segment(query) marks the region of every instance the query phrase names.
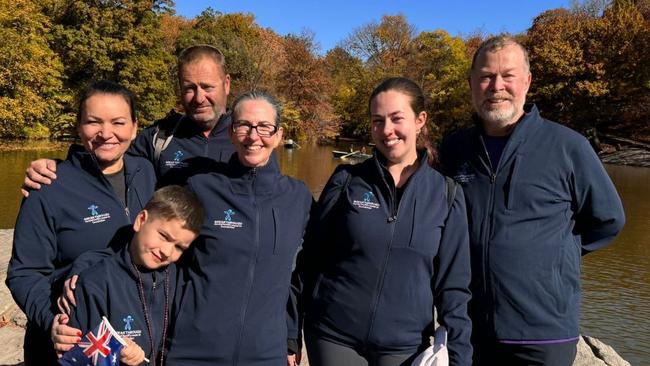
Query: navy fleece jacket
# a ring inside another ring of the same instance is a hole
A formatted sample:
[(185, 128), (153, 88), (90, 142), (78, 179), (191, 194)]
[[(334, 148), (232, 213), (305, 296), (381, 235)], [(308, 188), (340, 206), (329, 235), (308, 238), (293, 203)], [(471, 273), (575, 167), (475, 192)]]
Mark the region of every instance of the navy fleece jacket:
[(392, 177), (376, 156), (356, 166), (343, 165), (337, 168), (321, 194), (304, 246), (298, 257), (297, 270), (302, 294), (300, 303), (305, 312), (305, 328), (328, 340), (361, 350), (368, 349), (385, 354), (413, 353), (428, 346), (429, 336), (433, 334), (433, 306), (438, 310), (438, 322), (447, 327), (451, 365), (467, 365), (471, 364), (470, 323), (467, 313), (469, 297), (470, 266), (465, 205), (462, 189), (458, 189), (450, 208), (446, 195), (446, 179), (426, 163), (426, 155), (420, 152), (420, 166), (407, 182), (399, 200)]
[(445, 140), (440, 151), (444, 172), (463, 185), (467, 204), (473, 277), (471, 288), (473, 296), (470, 308), (475, 333), (479, 338), (519, 342), (570, 339), (579, 335), (580, 275), (580, 255), (602, 248), (614, 238), (624, 225), (623, 207), (615, 188), (594, 151), (584, 137), (570, 129), (542, 118), (535, 106), (527, 106), (525, 114), (517, 124), (504, 149), (498, 167), (491, 166), (478, 126), (458, 132)]
[(23, 201), (15, 227), (12, 256), (9, 264), (6, 283), (19, 307), (24, 311), (28, 319), (44, 331), (49, 329), (55, 314), (52, 300), (58, 296), (58, 284), (65, 277), (72, 261), (84, 252), (104, 248), (111, 243), (124, 244), (124, 237), (138, 212), (143, 208), (153, 194), (155, 186), (155, 176), (151, 164), (144, 159), (124, 155), (124, 164), (127, 193), (127, 209), (121, 202), (99, 168), (93, 155), (72, 147), (68, 159), (58, 165), (57, 173), (58, 179), (38, 191), (34, 191)]
[(155, 164), (154, 153), (154, 137), (159, 125), (165, 122), (165, 120), (158, 121), (138, 134), (129, 151), (130, 154), (143, 157), (153, 163), (159, 180), (159, 186), (174, 184), (184, 185), (188, 178), (196, 174), (213, 171), (219, 162), (227, 162), (235, 150), (229, 138), (228, 131), (231, 125), (231, 113), (226, 113), (221, 116), (215, 127), (206, 138), (195, 122), (186, 117), (182, 117), (168, 147), (161, 152), (159, 161)]
[(292, 265), (297, 249), (301, 242), (313, 199), (309, 190), (301, 181), (281, 175), (273, 158), (266, 166), (254, 169), (243, 167), (238, 161), (235, 154), (221, 172), (197, 175), (189, 179), (188, 185), (198, 196), (205, 206), (205, 222), (200, 236), (188, 253), (193, 257), (179, 284), (175, 314), (175, 327), (167, 361), (168, 365), (234, 365), (285, 366), (287, 361), (287, 338), (296, 331), (287, 328), (287, 311)]
[[(81, 273), (75, 291), (77, 303), (70, 316), (70, 325), (81, 330), (83, 334), (95, 329), (105, 315), (117, 333), (124, 337), (129, 337), (143, 349), (147, 357), (158, 362), (163, 344), (163, 331), (166, 320), (169, 325), (171, 318), (170, 314), (176, 282), (176, 268), (174, 264), (155, 270), (139, 270), (149, 320), (152, 332), (150, 335), (145, 317), (138, 284), (138, 276), (133, 267), (127, 245), (116, 253), (102, 260)], [(151, 353), (150, 337), (156, 349), (155, 355)], [(165, 302), (168, 302), (168, 313), (165, 317)]]

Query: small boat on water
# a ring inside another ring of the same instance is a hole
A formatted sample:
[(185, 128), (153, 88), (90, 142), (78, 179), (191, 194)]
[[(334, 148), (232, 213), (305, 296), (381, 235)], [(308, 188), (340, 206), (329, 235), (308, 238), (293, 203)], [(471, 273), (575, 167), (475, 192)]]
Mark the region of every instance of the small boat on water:
[(300, 147), (299, 144), (291, 139), (287, 139), (286, 141), (285, 139), (284, 146), (286, 148), (292, 149), (294, 148), (298, 148)]
[(372, 155), (364, 153), (360, 151), (351, 151), (353, 152), (345, 151), (341, 151), (334, 150), (332, 153), (334, 158), (364, 160), (371, 157)]

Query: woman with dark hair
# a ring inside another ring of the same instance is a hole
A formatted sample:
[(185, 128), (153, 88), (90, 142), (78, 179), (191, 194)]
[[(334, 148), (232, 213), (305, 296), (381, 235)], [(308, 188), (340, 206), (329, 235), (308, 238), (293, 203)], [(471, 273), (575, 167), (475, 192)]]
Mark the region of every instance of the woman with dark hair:
[(51, 184), (31, 193), (23, 202), (15, 226), (12, 257), (9, 263), (6, 283), (16, 302), (28, 318), (24, 347), (25, 365), (43, 365), (56, 363), (56, 358), (49, 333), (57, 312), (55, 303), (73, 261), (84, 252), (105, 248), (112, 242), (125, 243), (120, 236), (126, 234), (136, 215), (150, 199), (155, 189), (155, 174), (148, 160), (124, 155), (138, 131), (134, 96), (124, 87), (111, 81), (98, 81), (90, 86), (80, 97), (77, 116), (77, 130), (81, 144), (71, 146), (68, 156), (57, 168), (57, 179)]
[(419, 352), (427, 347), (435, 326), (434, 307), (437, 311), (437, 321), (447, 329), (449, 354), (452, 365), (470, 365), (472, 351), (470, 340), (471, 324), (467, 314), (467, 303), (469, 299), (470, 266), (465, 202), (462, 191), (431, 167), (436, 160), (435, 150), (428, 144), (423, 92), (416, 84), (407, 78), (390, 78), (378, 85), (372, 93), (369, 101), (372, 139), (376, 146), (373, 157), (360, 164), (339, 166), (330, 178), (319, 199), (295, 272), (296, 288), (301, 294), (300, 310), (304, 312), (304, 329), (310, 365), (317, 366), (362, 365), (386, 366), (409, 365)]

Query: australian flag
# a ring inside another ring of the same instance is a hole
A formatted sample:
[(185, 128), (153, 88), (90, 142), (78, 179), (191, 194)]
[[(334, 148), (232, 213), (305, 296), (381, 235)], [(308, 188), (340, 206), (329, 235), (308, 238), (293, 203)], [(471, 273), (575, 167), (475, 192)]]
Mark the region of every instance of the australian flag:
[(59, 364), (63, 366), (112, 366), (119, 365), (120, 353), (123, 347), (126, 343), (113, 329), (107, 319), (104, 316), (102, 321), (94, 332), (90, 331), (83, 337), (81, 341), (59, 359)]

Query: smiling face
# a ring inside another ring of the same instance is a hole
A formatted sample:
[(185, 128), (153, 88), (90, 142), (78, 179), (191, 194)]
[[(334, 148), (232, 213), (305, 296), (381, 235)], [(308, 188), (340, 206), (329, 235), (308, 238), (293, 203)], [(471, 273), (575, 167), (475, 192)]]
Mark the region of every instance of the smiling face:
[(175, 262), (179, 259), (181, 255), (198, 235), (184, 227), (185, 222), (179, 219), (173, 219), (169, 220), (150, 216), (146, 210), (142, 210), (137, 216), (133, 226), (135, 233), (129, 249), (132, 259), (135, 264), (148, 269), (155, 269), (163, 267)]
[(417, 153), (416, 146), (418, 133), (426, 122), (426, 112), (415, 113), (411, 105), (411, 97), (401, 92), (394, 90), (387, 90), (376, 95), (370, 104), (370, 108), (372, 128), (371, 135), (376, 147), (387, 160), (388, 166), (395, 165), (408, 165), (414, 163), (417, 159)]
[(118, 172), (123, 167), (123, 156), (137, 132), (137, 121), (133, 121), (129, 104), (122, 95), (97, 93), (92, 95), (84, 101), (81, 110), (78, 127), (78, 133), (82, 144), (86, 150), (94, 154), (103, 173), (110, 174)]
[[(272, 135), (267, 137), (262, 137), (258, 134), (258, 130), (255, 128), (246, 131), (245, 127), (237, 131), (230, 130), (231, 140), (233, 144), (236, 148), (239, 160), (244, 166), (251, 167), (259, 167), (267, 164), (273, 151), (278, 145), (282, 138), (283, 131), (281, 127)], [(276, 125), (276, 111), (270, 103), (262, 99), (251, 99), (240, 102), (233, 111), (233, 127), (242, 124), (248, 124), (251, 126)]]
[(230, 91), (230, 75), (224, 73), (222, 68), (212, 59), (208, 57), (203, 57), (195, 61), (184, 65), (179, 71), (181, 94), (181, 100), (187, 116), (196, 122), (201, 129), (208, 132), (214, 128), (221, 115), (225, 113), (227, 98)]
[(523, 50), (518, 45), (511, 43), (497, 50), (484, 50), (477, 56), (475, 65), (470, 76), (470, 86), (472, 94), (472, 102), (475, 110), (482, 120), (487, 133), (491, 135), (507, 135), (514, 125), (524, 113), (525, 98), (531, 82), (531, 75), (526, 64)]

